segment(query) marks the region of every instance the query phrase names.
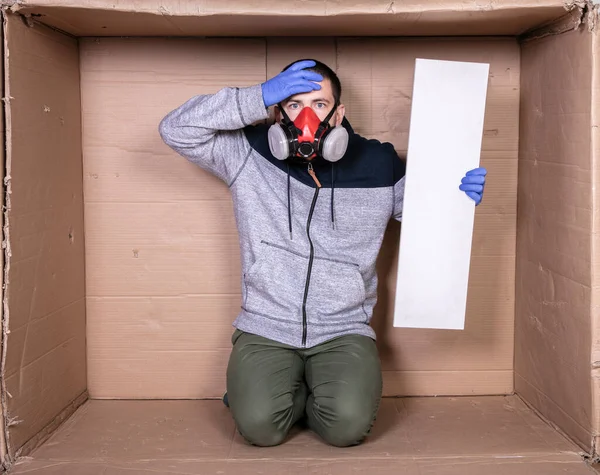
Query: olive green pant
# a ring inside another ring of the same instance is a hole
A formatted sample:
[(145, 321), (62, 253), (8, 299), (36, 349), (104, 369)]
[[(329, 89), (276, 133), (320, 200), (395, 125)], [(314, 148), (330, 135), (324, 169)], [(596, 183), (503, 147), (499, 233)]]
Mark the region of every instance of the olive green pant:
[(340, 447), (357, 445), (368, 435), (375, 420), (382, 394), (382, 379), (380, 362), (375, 342), (370, 338), (357, 335), (344, 336), (309, 349), (298, 349), (254, 335), (236, 330), (232, 339), (233, 347), (227, 371), (227, 391), (230, 408), (239, 433), (250, 443), (257, 446), (272, 446), (282, 444), (291, 428), (298, 420), (305, 418), (310, 428), (329, 444)]

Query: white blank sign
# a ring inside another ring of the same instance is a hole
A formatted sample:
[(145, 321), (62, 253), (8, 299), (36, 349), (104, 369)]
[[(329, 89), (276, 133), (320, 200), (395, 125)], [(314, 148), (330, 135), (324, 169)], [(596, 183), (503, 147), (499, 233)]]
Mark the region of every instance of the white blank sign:
[(479, 166), (489, 70), (489, 64), (417, 59), (414, 80), (400, 246), (394, 320), (394, 327), (445, 329), (464, 330), (474, 218), (475, 203), (458, 188), (466, 172)]

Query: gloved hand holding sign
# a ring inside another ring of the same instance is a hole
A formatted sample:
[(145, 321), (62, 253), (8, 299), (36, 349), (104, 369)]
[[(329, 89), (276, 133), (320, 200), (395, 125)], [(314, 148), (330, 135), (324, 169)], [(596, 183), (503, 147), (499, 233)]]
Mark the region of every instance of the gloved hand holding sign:
[(304, 70), (317, 64), (313, 61), (299, 61), (293, 65), (288, 69), (262, 84), (263, 101), (267, 108), (282, 101), (293, 95), (310, 92), (314, 90), (320, 90), (321, 86), (316, 82), (322, 82), (323, 78), (320, 74), (310, 71)]
[(483, 196), (487, 172), (485, 168), (480, 167), (469, 171), (466, 174), (462, 179), (459, 189), (467, 194), (470, 198), (474, 200), (476, 206), (481, 203)]

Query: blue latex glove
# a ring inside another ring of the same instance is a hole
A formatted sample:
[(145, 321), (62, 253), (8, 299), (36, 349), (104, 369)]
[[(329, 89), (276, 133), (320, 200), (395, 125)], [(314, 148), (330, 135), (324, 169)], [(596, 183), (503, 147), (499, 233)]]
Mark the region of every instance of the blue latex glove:
[(306, 68), (313, 67), (316, 63), (313, 61), (299, 61), (293, 65), (288, 69), (262, 84), (262, 88), (263, 100), (266, 107), (276, 104), (296, 94), (310, 92), (314, 90), (320, 90), (321, 86), (315, 82), (323, 82), (323, 77), (316, 72), (303, 70)]
[(481, 203), (485, 186), (487, 171), (485, 168), (477, 168), (467, 172), (465, 176), (462, 179), (459, 189), (467, 194), (470, 198), (474, 200), (476, 206)]

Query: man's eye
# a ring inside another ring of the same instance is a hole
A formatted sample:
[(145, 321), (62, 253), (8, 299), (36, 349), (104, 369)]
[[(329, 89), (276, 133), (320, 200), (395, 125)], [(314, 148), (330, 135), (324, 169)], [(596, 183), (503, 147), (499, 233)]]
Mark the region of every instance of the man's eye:
[(289, 107), (291, 109), (296, 109), (298, 108), (298, 104), (290, 104)]
[(326, 105), (323, 103), (317, 103), (317, 108), (324, 108)]

